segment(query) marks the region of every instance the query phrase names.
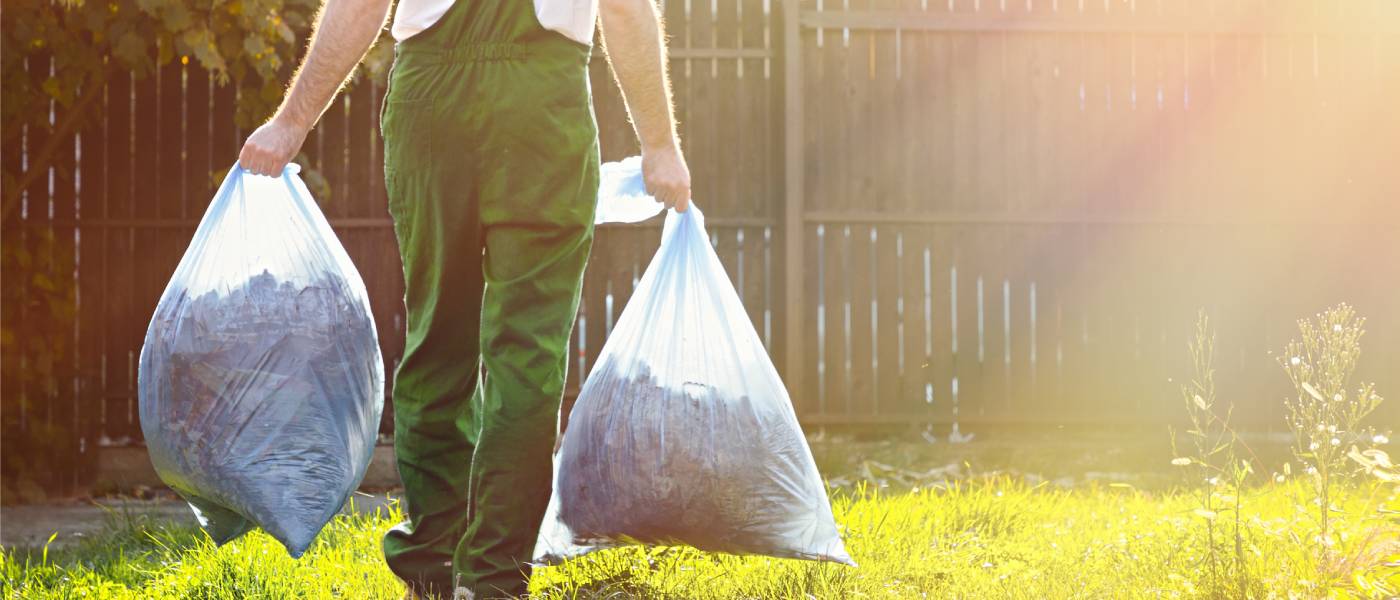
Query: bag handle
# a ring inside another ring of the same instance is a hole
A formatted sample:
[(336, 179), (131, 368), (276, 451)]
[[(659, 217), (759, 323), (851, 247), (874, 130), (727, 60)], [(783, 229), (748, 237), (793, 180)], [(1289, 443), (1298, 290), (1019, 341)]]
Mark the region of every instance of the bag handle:
[[(594, 221), (595, 225), (610, 223), (637, 223), (650, 219), (665, 210), (665, 205), (646, 192), (642, 173), (640, 156), (633, 156), (616, 162), (603, 163), (600, 168), (600, 183)], [(693, 200), (687, 213), (696, 208)]]

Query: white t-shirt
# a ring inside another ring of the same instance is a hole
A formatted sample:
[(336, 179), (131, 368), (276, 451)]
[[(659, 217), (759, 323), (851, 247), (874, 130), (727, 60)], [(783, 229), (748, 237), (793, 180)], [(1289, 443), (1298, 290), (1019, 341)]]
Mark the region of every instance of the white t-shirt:
[[(544, 28), (558, 32), (575, 41), (585, 45), (591, 45), (598, 7), (597, 0), (533, 0), (535, 13), (540, 23)], [(392, 36), (398, 41), (403, 41), (430, 27), (440, 19), (452, 5), (454, 0), (399, 0), (391, 30)]]

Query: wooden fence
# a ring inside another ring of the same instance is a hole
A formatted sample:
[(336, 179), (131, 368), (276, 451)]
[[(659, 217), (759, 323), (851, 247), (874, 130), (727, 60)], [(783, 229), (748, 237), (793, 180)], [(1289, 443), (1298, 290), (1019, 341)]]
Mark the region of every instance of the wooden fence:
[[(1400, 3), (1383, 0), (1194, 1), (898, 0), (669, 0), (665, 5), (681, 131), (714, 244), (789, 386), (799, 415), (806, 423), (1160, 423), (1180, 412), (1172, 378), (1189, 376), (1185, 344), (1198, 308), (1208, 308), (1220, 330), (1222, 391), (1243, 421), (1279, 428), (1287, 382), (1274, 360), (1294, 331), (1293, 320), (1344, 300), (1370, 317), (1361, 374), (1400, 394), (1400, 206)], [(147, 321), (217, 183), (212, 175), (232, 164), (243, 136), (228, 119), (237, 100), (198, 69), (175, 62), (144, 81), (113, 80), (101, 101), (102, 120), (78, 134), (51, 174), (28, 190), (21, 217), (6, 225), (5, 236), (51, 232), (75, 258), (51, 278), (76, 285), (77, 318), (60, 330), (20, 330), (73, 341), (54, 380), (21, 390), (27, 420), (71, 422), (86, 446), (139, 441), (135, 393), (136, 364)], [(385, 207), (377, 119), (381, 88), (367, 81), (337, 100), (306, 144), (313, 165), (330, 183), (320, 202), (368, 285), (389, 368), (397, 362), (403, 339), (401, 272)], [(598, 235), (573, 342), (570, 387), (585, 375), (654, 249), (660, 230), (652, 225), (605, 227)], [(604, 61), (595, 58), (593, 87), (606, 160), (635, 153), (635, 143)], [(42, 141), (28, 135), (4, 160), (15, 161)], [(1398, 422), (1400, 396), (1381, 418)], [(9, 356), (4, 368), (24, 368), (24, 357)]]
[(788, 304), (814, 326), (789, 332), (788, 346), (808, 351), (785, 365), (805, 387), (798, 404), (810, 421), (993, 420), (1160, 422), (1180, 413), (1167, 379), (1189, 375), (1185, 345), (1196, 308), (1208, 308), (1220, 329), (1222, 387), (1243, 421), (1278, 427), (1287, 385), (1273, 359), (1294, 332), (1293, 320), (1346, 300), (1372, 316), (1363, 372), (1393, 389), (1400, 338), (1400, 245), (1396, 244), (1400, 119), (1390, 108), (1400, 97), (1400, 12), (1390, 2), (1180, 2), (847, 0), (789, 3), (801, 16), (786, 22), (786, 100), (788, 164), (784, 229), (803, 233), (789, 242)]
[(1181, 413), (1170, 379), (1189, 376), (1186, 343), (1197, 308), (1208, 308), (1220, 330), (1222, 390), (1243, 422), (1278, 428), (1288, 385), (1274, 359), (1295, 332), (1294, 320), (1345, 300), (1372, 317), (1363, 374), (1395, 388), (1400, 335), (1400, 245), (1394, 242), (1400, 199), (1400, 118), (1392, 108), (1400, 98), (1400, 4), (1389, 2), (1132, 2), (1028, 0), (803, 0), (785, 5), (800, 15), (785, 22), (787, 171), (784, 230), (802, 234), (787, 239), (786, 305), (805, 326), (787, 332), (789, 381), (802, 385), (798, 410), (812, 422), (923, 421), (1163, 422)]

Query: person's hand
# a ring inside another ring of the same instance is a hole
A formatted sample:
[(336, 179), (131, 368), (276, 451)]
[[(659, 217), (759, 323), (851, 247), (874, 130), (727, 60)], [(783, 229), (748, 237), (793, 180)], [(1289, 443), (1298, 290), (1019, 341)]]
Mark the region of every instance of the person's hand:
[(299, 151), (307, 135), (309, 128), (305, 128), (279, 116), (274, 117), (254, 131), (246, 140), (240, 153), (239, 162), (241, 167), (255, 174), (278, 177), (285, 167)]
[(678, 146), (673, 144), (653, 150), (642, 149), (642, 172), (647, 193), (667, 207), (682, 212), (688, 209), (691, 196), (691, 185), (690, 174), (684, 158)]

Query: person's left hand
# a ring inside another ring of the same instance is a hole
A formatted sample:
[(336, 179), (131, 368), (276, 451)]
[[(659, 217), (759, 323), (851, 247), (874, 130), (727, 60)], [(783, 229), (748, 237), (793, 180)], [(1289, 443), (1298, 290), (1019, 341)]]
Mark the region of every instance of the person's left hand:
[(310, 129), (304, 128), (279, 115), (274, 117), (254, 131), (245, 142), (239, 155), (239, 165), (256, 175), (279, 176), (285, 167), (299, 151)]

